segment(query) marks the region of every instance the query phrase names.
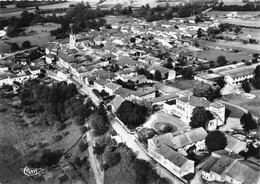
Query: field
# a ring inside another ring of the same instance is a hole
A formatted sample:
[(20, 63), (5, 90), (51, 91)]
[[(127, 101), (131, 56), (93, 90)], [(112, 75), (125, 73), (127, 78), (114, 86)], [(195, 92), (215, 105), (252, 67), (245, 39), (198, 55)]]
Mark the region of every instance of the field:
[[(216, 16), (221, 17), (231, 13), (233, 11), (211, 11), (206, 13), (208, 14), (207, 15), (214, 16), (218, 15)], [(239, 16), (248, 15), (259, 15), (260, 13), (259, 11), (235, 11), (237, 12)]]
[(195, 86), (196, 80), (190, 80), (179, 78), (175, 80), (174, 83), (168, 82), (170, 83), (165, 84), (182, 90), (185, 90), (193, 88), (194, 84)]
[(50, 31), (58, 28), (60, 26), (57, 24), (50, 23), (46, 23), (43, 25), (36, 25), (27, 27), (24, 32), (26, 33), (24, 34), (29, 36), (22, 36), (22, 35), (15, 37), (11, 38), (6, 36), (2, 37), (0, 41), (0, 53), (8, 53), (10, 49), (10, 45), (7, 43), (17, 43), (21, 48), (22, 42), (27, 41), (27, 40), (31, 42), (31, 45), (36, 45), (41, 46), (55, 39), (51, 36), (50, 35)]
[(218, 41), (218, 39), (216, 42), (212, 42), (200, 40), (201, 41), (198, 41), (200, 45), (201, 46), (214, 48), (219, 47), (219, 48), (228, 49), (233, 48), (231, 49), (236, 49), (240, 50), (249, 54), (251, 54), (259, 52), (260, 48), (260, 45), (256, 44), (244, 44), (240, 42), (236, 41), (226, 41), (222, 40)]
[(251, 58), (253, 57), (246, 54), (240, 54), (232, 52), (227, 52), (219, 50), (215, 50), (211, 49), (211, 50), (200, 51), (196, 53), (195, 52), (195, 56), (199, 58), (200, 59), (202, 59), (210, 61), (212, 60), (215, 61), (217, 60), (218, 56), (223, 55), (221, 56), (225, 56), (227, 61), (240, 61), (244, 59), (247, 60), (253, 59)]
[(260, 117), (260, 91), (258, 90), (259, 91), (255, 91), (251, 93), (256, 95), (257, 96), (253, 99), (248, 99), (240, 95), (229, 95), (227, 101), (231, 103), (242, 107), (248, 110), (254, 115), (258, 117)]
[[(31, 179), (27, 177), (22, 173), (21, 168), (25, 168), (25, 163), (30, 159), (37, 159), (41, 154), (42, 150), (46, 149), (55, 150), (63, 150), (65, 151), (75, 144), (76, 142), (81, 136), (78, 126), (73, 123), (63, 130), (57, 133), (57, 130), (49, 126), (43, 125), (45, 124), (36, 125), (32, 122), (39, 122), (38, 117), (33, 117), (29, 118), (28, 116), (24, 114), (22, 109), (15, 109), (10, 106), (10, 101), (5, 99), (0, 99), (0, 109), (6, 108), (8, 110), (5, 112), (0, 112), (0, 183), (5, 184), (9, 182), (9, 184), (30, 184), (35, 183)], [(64, 137), (59, 141), (53, 141), (52, 136), (60, 134)], [(69, 152), (73, 155), (78, 154), (78, 146), (76, 146)], [(39, 183), (46, 183), (44, 182), (36, 182)]]

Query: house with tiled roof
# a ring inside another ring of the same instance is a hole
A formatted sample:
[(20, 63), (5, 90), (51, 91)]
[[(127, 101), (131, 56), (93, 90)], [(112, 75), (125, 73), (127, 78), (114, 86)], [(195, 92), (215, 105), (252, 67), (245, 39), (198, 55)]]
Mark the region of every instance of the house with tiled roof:
[[(181, 120), (185, 123), (189, 124), (190, 120), (192, 116), (193, 110), (195, 107), (202, 106), (207, 110), (208, 110), (213, 114), (214, 118), (214, 119), (209, 122), (207, 126), (208, 131), (209, 130), (213, 130), (217, 128), (217, 126), (220, 126), (224, 124), (225, 120), (225, 105), (217, 101), (212, 103), (207, 100), (207, 99), (199, 97), (193, 96), (192, 97), (192, 93), (179, 93), (179, 98), (176, 98), (176, 103), (171, 104), (171, 105), (170, 109), (165, 109), (165, 112), (180, 117)], [(167, 107), (169, 106), (164, 106)]]
[(114, 95), (116, 96), (108, 103), (109, 108), (110, 106), (111, 111), (115, 113), (123, 102), (125, 101), (125, 99), (118, 95)]
[(180, 89), (167, 85), (166, 85), (162, 83), (159, 82), (153, 85), (153, 87), (155, 87), (158, 91), (164, 95), (169, 95), (176, 94), (181, 91)]
[(94, 88), (100, 92), (105, 89), (106, 81), (102, 79), (98, 79), (94, 81)]
[(260, 168), (259, 166), (251, 162), (246, 160), (241, 156), (237, 154), (233, 154), (225, 150), (220, 150), (212, 153), (212, 154), (206, 161), (201, 164), (202, 168), (202, 177), (203, 179), (208, 181), (225, 182), (235, 184), (259, 184), (260, 180), (259, 176)]
[(150, 73), (154, 75), (156, 70), (160, 71), (162, 78), (162, 79), (166, 79), (167, 78), (169, 80), (174, 79), (176, 76), (176, 72), (173, 70), (171, 70), (167, 68), (160, 66), (156, 64), (154, 64), (147, 68), (147, 69)]
[(142, 88), (135, 92), (131, 95), (133, 99), (139, 100), (139, 101), (152, 99), (155, 98), (156, 94), (156, 88), (150, 87), (146, 87), (148, 88)]
[(227, 140), (227, 147), (226, 145), (225, 150), (230, 151), (228, 152), (236, 153), (238, 154), (239, 152), (247, 149), (247, 142), (245, 141), (240, 140), (237, 138), (228, 134), (225, 134), (225, 136)]
[(205, 128), (200, 127), (200, 128), (193, 129), (189, 131), (182, 133), (181, 133), (178, 135), (174, 136), (173, 133), (169, 133), (163, 134), (159, 136), (155, 136), (153, 139), (153, 140), (154, 141), (149, 143), (154, 144), (154, 146), (159, 147), (163, 144), (166, 145), (171, 148), (185, 156), (187, 156), (187, 150), (192, 147), (194, 147), (194, 150), (198, 151), (199, 150), (204, 150), (205, 148), (205, 139), (207, 135), (207, 132), (203, 129)]
[(153, 139), (149, 139), (148, 142), (148, 152), (149, 156), (150, 156), (163, 166), (169, 171), (175, 175), (179, 177), (182, 177), (190, 173), (194, 173), (194, 161), (188, 159), (181, 154), (177, 152), (173, 149), (164, 144), (162, 144), (158, 147), (152, 142), (154, 141)]
[(121, 88), (122, 88), (122, 86), (118, 84), (111, 82), (110, 82), (106, 84), (105, 87), (105, 91), (109, 93), (109, 95), (113, 95), (115, 91)]
[(131, 95), (132, 93), (133, 95), (134, 91), (126, 88), (121, 88), (117, 89), (114, 93), (114, 94), (118, 95), (127, 100), (130, 99), (131, 101)]

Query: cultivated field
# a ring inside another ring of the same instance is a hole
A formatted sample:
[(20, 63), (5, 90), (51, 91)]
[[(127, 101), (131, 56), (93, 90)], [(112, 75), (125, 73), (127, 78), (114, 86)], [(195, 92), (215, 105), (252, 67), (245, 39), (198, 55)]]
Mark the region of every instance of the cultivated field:
[(11, 38), (6, 36), (2, 37), (0, 41), (0, 53), (8, 53), (10, 49), (10, 45), (7, 43), (17, 43), (21, 48), (22, 42), (27, 41), (27, 40), (31, 42), (31, 45), (36, 45), (41, 46), (55, 39), (51, 36), (50, 35), (50, 31), (58, 28), (61, 25), (50, 23), (46, 23), (43, 25), (36, 25), (27, 27), (24, 32), (24, 35), (22, 35), (15, 37)]

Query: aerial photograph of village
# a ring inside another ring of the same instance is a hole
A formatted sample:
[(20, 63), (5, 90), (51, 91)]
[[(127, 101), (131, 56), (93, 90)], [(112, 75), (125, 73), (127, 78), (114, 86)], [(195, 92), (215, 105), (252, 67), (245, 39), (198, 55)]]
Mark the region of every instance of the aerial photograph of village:
[(74, 0), (0, 0), (0, 184), (260, 184), (260, 0)]

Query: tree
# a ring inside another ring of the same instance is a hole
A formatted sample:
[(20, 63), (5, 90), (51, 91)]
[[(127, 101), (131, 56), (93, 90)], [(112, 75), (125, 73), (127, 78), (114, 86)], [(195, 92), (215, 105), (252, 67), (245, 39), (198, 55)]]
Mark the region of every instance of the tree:
[(11, 46), (10, 50), (13, 52), (17, 51), (18, 49), (19, 51), (19, 47), (17, 43), (11, 43), (10, 42)]
[(237, 35), (241, 30), (241, 27), (237, 27), (239, 26), (235, 27), (234, 31)]
[(135, 43), (136, 39), (133, 37), (131, 37), (130, 40), (131, 43)]
[(223, 55), (219, 56), (218, 55), (217, 62), (220, 66), (223, 66), (227, 64), (227, 60), (226, 60), (225, 56), (221, 56)]
[(97, 113), (94, 114), (90, 116), (92, 117), (89, 118), (90, 124), (93, 130), (95, 135), (98, 136), (102, 135), (107, 132), (107, 131), (109, 127), (107, 121), (106, 123), (103, 117), (101, 117), (103, 116)]
[(192, 67), (184, 67), (181, 71), (182, 77), (186, 79), (192, 79), (193, 77), (193, 71)]
[(193, 88), (193, 92), (194, 96), (200, 97), (204, 97), (208, 100), (211, 101), (220, 95), (219, 87), (216, 87), (206, 83), (198, 81), (199, 82), (196, 82)]
[(116, 152), (110, 152), (105, 155), (105, 160), (106, 164), (110, 165), (108, 166), (111, 167), (119, 163), (121, 159), (121, 157), (120, 153)]
[(221, 132), (217, 130), (215, 131), (213, 131), (209, 132), (207, 136), (206, 137), (205, 141), (206, 147), (207, 147), (209, 152), (213, 152), (218, 150), (222, 150), (226, 147), (227, 143), (227, 140), (224, 134)]
[(161, 72), (158, 70), (156, 70), (154, 75), (154, 79), (157, 81), (161, 81), (162, 79)]
[(196, 16), (195, 21), (196, 24), (200, 22), (204, 22), (204, 21), (200, 16)]
[(87, 9), (91, 9), (91, 7), (89, 3), (90, 2), (86, 2), (86, 7)]
[(31, 43), (28, 41), (24, 41), (22, 44), (22, 48), (25, 49), (27, 49), (31, 47)]
[(202, 128), (206, 129), (209, 121), (213, 119), (213, 115), (209, 112), (211, 111), (206, 110), (203, 106), (198, 106), (194, 108), (192, 114), (190, 125), (193, 128), (204, 127)]
[(256, 120), (255, 120), (250, 112), (246, 113), (245, 113), (241, 116), (240, 121), (240, 122), (242, 126), (245, 131), (246, 132), (250, 132), (248, 131), (253, 130), (257, 128), (257, 124)]
[(257, 65), (254, 71), (254, 73), (253, 84), (256, 89), (260, 89), (260, 65)]
[(202, 37), (202, 29), (200, 27), (197, 31), (197, 37), (200, 38)]
[(138, 104), (133, 104), (135, 103), (126, 100), (121, 104), (116, 113), (119, 119), (130, 128), (134, 128), (144, 123), (146, 119), (147, 111), (147, 110), (145, 107)]
[(251, 87), (248, 81), (249, 80), (244, 80), (242, 83), (242, 87), (246, 93), (250, 93), (251, 91)]
[(62, 156), (62, 152), (61, 151), (57, 151), (55, 152), (49, 152), (45, 153), (41, 156), (40, 161), (42, 167), (47, 167), (45, 166), (49, 167), (53, 165), (56, 165), (59, 161)]
[(167, 61), (168, 62), (164, 64), (163, 67), (170, 69), (173, 69), (173, 66), (171, 62)]
[(119, 14), (122, 8), (122, 4), (119, 3), (115, 5), (115, 8), (118, 14)]

